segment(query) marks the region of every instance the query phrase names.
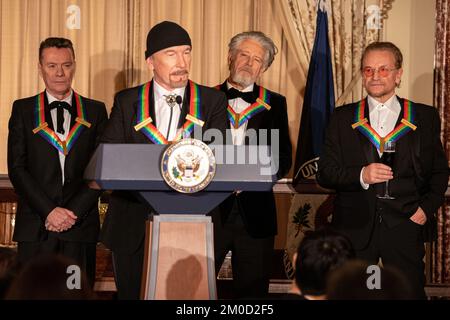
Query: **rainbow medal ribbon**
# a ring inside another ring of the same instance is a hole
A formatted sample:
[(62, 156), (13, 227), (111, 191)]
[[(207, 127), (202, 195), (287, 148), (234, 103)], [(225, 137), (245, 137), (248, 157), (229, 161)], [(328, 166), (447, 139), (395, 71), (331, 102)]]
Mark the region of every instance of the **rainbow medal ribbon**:
[(41, 136), (61, 153), (67, 156), (78, 138), (85, 127), (90, 128), (91, 124), (86, 119), (86, 114), (84, 104), (81, 97), (75, 92), (73, 92), (75, 98), (77, 111), (77, 115), (74, 126), (71, 129), (65, 141), (61, 140), (54, 131), (50, 129), (45, 119), (44, 96), (45, 92), (41, 92), (36, 98), (35, 117), (35, 129), (33, 129), (33, 133)]
[[(149, 98), (150, 82), (148, 82), (139, 88), (139, 105), (137, 119), (137, 123), (134, 127), (136, 131), (140, 131), (151, 140), (154, 144), (168, 144), (169, 142), (164, 136), (152, 123), (149, 111)], [(179, 140), (191, 134), (194, 128), (194, 124), (203, 126), (204, 122), (200, 120), (201, 116), (200, 107), (200, 95), (199, 86), (190, 80), (190, 112), (186, 117), (186, 121), (180, 131), (177, 135), (175, 141)]]
[(204, 123), (201, 119), (201, 114), (200, 105), (201, 107), (200, 89), (198, 85), (192, 81), (190, 81), (190, 107), (189, 112), (186, 116), (186, 121), (183, 126), (180, 130), (175, 140), (176, 141), (186, 137), (190, 136), (194, 129), (194, 125), (199, 125), (197, 126), (203, 127)]
[(414, 125), (415, 112), (412, 102), (404, 98), (403, 117), (400, 122), (388, 135), (384, 137), (380, 137), (378, 133), (371, 127), (365, 115), (365, 106), (366, 100), (364, 99), (359, 102), (359, 103), (355, 113), (355, 123), (351, 125), (353, 129), (358, 129), (362, 134), (368, 138), (371, 143), (375, 146), (380, 153), (383, 153), (384, 147), (385, 142), (389, 141), (393, 141), (395, 142), (412, 130), (413, 131), (418, 128)]
[(267, 89), (261, 86), (260, 85), (259, 96), (255, 102), (248, 107), (240, 113), (236, 113), (230, 105), (228, 105), (227, 110), (228, 117), (233, 127), (237, 129), (254, 116), (259, 113), (265, 110), (270, 110), (271, 106), (269, 105), (270, 99), (270, 95)]

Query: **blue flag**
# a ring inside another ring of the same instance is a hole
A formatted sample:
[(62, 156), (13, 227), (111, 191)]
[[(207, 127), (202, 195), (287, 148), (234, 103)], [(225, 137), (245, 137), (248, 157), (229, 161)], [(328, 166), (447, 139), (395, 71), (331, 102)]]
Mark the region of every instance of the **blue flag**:
[(325, 131), (332, 112), (333, 112), (335, 99), (334, 94), (333, 78), (331, 58), (331, 52), (328, 39), (328, 26), (327, 13), (320, 8), (319, 5), (317, 16), (316, 32), (314, 44), (309, 67), (306, 86), (297, 145), (294, 173), (293, 186), (296, 187), (300, 181), (314, 178), (318, 168), (317, 164), (324, 139)]

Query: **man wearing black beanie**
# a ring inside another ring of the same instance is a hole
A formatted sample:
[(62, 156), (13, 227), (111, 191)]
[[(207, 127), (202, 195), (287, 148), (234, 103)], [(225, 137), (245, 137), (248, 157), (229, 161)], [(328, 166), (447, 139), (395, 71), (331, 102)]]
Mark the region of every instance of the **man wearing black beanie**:
[[(154, 26), (149, 32), (147, 38), (146, 62), (153, 75), (152, 80), (137, 87), (124, 90), (116, 94), (109, 122), (101, 140), (105, 143), (135, 143), (164, 144), (185, 137), (191, 136), (192, 132), (185, 130), (188, 115), (194, 104), (198, 107), (197, 119), (203, 121), (202, 132), (212, 128), (218, 129), (224, 134), (226, 127), (226, 110), (227, 102), (225, 94), (204, 86), (198, 85), (189, 79), (191, 59), (191, 40), (188, 33), (176, 23), (165, 21)], [(152, 208), (138, 200), (132, 192), (114, 191), (111, 196), (108, 210), (101, 233), (101, 241), (112, 251), (116, 283), (119, 299), (139, 299), (144, 253), (145, 224), (152, 212)], [(140, 123), (148, 123), (138, 129)], [(146, 119), (145, 114), (151, 115)]]

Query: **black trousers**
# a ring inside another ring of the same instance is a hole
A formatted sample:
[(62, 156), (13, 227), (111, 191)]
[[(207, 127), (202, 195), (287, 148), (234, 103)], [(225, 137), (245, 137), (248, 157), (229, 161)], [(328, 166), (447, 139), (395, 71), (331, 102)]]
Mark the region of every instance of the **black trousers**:
[(113, 257), (113, 265), (118, 298), (120, 300), (136, 300), (140, 299), (141, 280), (142, 278), (144, 254), (144, 241), (143, 241), (136, 252), (129, 254), (124, 254), (113, 252), (112, 259)]
[(274, 237), (272, 236), (265, 238), (254, 238), (249, 235), (246, 230), (240, 214), (235, 203), (225, 223), (222, 223), (219, 210), (215, 210), (212, 214), (214, 226), (215, 268), (218, 273), (227, 253), (231, 250), (232, 254), (231, 258), (233, 277), (233, 297), (236, 299), (249, 298), (260, 298), (268, 295), (270, 275), (272, 264), (272, 258), (274, 247)]
[(403, 274), (410, 285), (412, 292), (412, 298), (417, 299), (425, 299), (426, 295), (424, 290), (425, 282), (425, 277), (424, 273), (425, 267), (424, 260), (425, 250), (422, 235), (422, 226), (416, 224), (409, 219), (391, 228), (387, 227), (383, 219), (378, 217), (374, 227), (372, 236), (368, 247), (363, 250), (356, 252), (357, 257), (365, 260), (371, 264), (377, 264), (380, 257), (384, 266), (391, 266), (395, 268)]
[(88, 279), (88, 283), (93, 287), (95, 281), (96, 263), (96, 243), (64, 241), (51, 235), (46, 240), (37, 242), (18, 242), (18, 259), (21, 264), (25, 264), (34, 257), (41, 254), (60, 254), (75, 261), (85, 273)]

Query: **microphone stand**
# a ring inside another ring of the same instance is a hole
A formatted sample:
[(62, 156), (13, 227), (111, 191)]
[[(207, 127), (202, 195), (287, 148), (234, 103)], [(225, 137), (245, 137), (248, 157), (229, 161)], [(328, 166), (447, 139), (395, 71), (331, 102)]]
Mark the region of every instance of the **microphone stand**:
[[(176, 105), (169, 105), (170, 107), (170, 112), (169, 123), (166, 136), (167, 138), (168, 140), (169, 138), (169, 136), (171, 125), (173, 114), (173, 107)], [(175, 99), (175, 101), (179, 106), (181, 112), (182, 97), (178, 95), (177, 95)]]

